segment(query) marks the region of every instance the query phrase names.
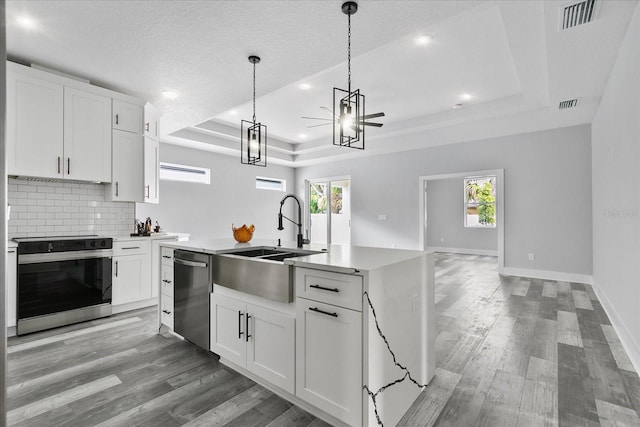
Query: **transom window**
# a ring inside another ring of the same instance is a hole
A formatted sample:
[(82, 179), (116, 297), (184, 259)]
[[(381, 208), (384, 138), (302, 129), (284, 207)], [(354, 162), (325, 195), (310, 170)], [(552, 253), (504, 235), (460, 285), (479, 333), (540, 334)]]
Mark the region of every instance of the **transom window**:
[(496, 176), (484, 176), (482, 177), (472, 177), (464, 179), (464, 216), (464, 227), (487, 228), (492, 228), (496, 227)]

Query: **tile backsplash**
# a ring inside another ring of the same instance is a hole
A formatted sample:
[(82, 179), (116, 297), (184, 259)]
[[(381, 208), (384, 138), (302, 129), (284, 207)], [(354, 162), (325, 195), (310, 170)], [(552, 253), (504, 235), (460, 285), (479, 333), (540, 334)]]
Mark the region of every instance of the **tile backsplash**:
[(9, 238), (24, 237), (94, 234), (114, 236), (126, 236), (133, 230), (135, 211), (135, 202), (118, 202), (104, 201), (105, 186), (101, 184), (56, 181), (52, 182), (9, 178), (8, 183), (8, 201), (11, 208), (8, 229)]

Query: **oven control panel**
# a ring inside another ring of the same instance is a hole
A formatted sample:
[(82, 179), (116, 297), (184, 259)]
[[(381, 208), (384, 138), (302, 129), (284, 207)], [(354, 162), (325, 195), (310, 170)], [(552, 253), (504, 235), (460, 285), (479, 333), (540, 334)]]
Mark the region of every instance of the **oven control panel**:
[(18, 241), (18, 254), (32, 254), (45, 253), (94, 250), (109, 249), (113, 248), (112, 238), (95, 237), (97, 238), (58, 239), (44, 240), (22, 241)]

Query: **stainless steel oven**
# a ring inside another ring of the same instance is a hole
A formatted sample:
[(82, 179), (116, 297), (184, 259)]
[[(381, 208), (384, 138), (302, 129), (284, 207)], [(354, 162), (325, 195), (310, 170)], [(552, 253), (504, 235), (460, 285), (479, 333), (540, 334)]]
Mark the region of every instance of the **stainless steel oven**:
[(18, 244), (17, 297), (17, 319), (16, 334), (21, 335), (33, 332), (111, 315), (112, 255), (112, 239), (94, 236), (73, 236), (75, 237), (14, 239)]

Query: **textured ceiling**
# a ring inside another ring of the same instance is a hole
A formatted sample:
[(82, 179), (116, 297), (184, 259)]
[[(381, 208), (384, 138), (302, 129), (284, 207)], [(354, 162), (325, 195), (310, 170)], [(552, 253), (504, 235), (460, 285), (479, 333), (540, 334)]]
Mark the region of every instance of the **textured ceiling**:
[[(149, 100), (163, 111), (163, 141), (227, 153), (237, 152), (239, 119), (251, 119), (251, 66), (246, 59), (251, 53), (263, 57), (257, 68), (257, 118), (269, 126), (271, 160), (294, 166), (355, 155), (331, 148), (331, 125), (308, 129), (311, 122), (300, 116), (331, 117), (320, 106), (331, 107), (332, 87), (346, 85), (346, 16), (340, 12), (341, 1), (7, 1), (7, 47), (10, 58), (39, 64), (88, 79), (92, 82)], [(590, 122), (638, 0), (603, 1), (595, 22), (562, 33), (557, 30), (558, 10), (567, 1), (361, 1), (353, 19), (353, 82), (366, 96), (367, 112), (385, 111), (384, 128), (367, 130), (367, 154), (391, 151)], [(561, 99), (581, 97), (580, 108), (559, 112), (556, 106)], [(16, 17), (27, 14), (38, 22), (38, 27), (28, 32), (16, 24)], [(451, 109), (463, 91), (474, 95), (462, 109)], [(416, 46), (414, 38), (426, 34), (434, 35), (429, 46)], [(174, 90), (180, 97), (170, 101), (160, 96), (163, 90)], [(297, 86), (306, 82), (312, 88), (302, 92)]]

